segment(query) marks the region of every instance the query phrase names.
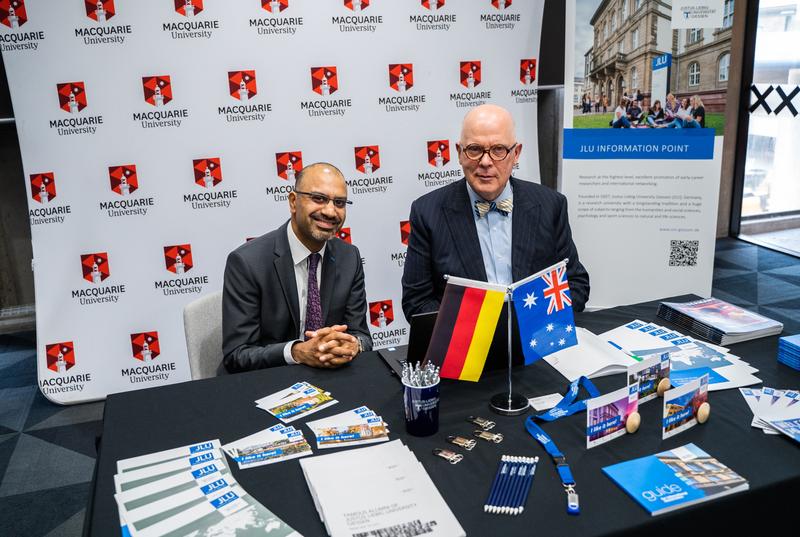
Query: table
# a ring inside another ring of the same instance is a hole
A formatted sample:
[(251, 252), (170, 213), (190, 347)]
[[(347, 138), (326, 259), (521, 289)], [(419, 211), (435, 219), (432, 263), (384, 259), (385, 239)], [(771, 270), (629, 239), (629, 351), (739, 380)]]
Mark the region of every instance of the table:
[[(709, 393), (712, 412), (709, 422), (662, 442), (660, 431), (661, 399), (649, 402), (641, 406), (642, 424), (639, 432), (586, 451), (584, 412), (543, 426), (567, 457), (573, 469), (581, 502), (581, 515), (576, 518), (565, 513), (565, 495), (550, 458), (523, 428), (524, 416), (508, 417), (493, 415), (487, 407), (490, 396), (504, 390), (508, 380), (504, 372), (492, 372), (478, 383), (442, 381), (439, 434), (426, 438), (409, 437), (404, 430), (401, 385), (374, 351), (360, 356), (351, 366), (335, 371), (296, 367), (283, 367), (112, 395), (106, 401), (102, 441), (97, 461), (92, 503), (87, 511), (86, 533), (97, 536), (119, 536), (117, 509), (112, 496), (116, 460), (214, 438), (229, 442), (277, 423), (275, 418), (254, 406), (254, 400), (303, 379), (328, 390), (341, 402), (312, 416), (314, 420), (364, 404), (381, 413), (390, 426), (392, 439), (400, 439), (414, 451), (469, 536), (656, 534), (705, 529), (742, 531), (744, 524), (771, 527), (795, 517), (792, 507), (800, 486), (800, 447), (787, 437), (766, 435), (750, 426), (751, 414), (738, 389)], [(751, 490), (653, 518), (600, 471), (604, 466), (678, 447), (691, 441), (749, 480)], [(297, 460), (240, 471), (229, 461), (233, 474), (243, 488), (306, 537), (326, 535), (314, 507)], [(484, 514), (482, 508), (501, 454), (540, 456), (540, 463), (525, 512), (517, 518)], [(761, 370), (757, 374), (769, 387), (800, 388), (800, 373), (776, 362), (777, 336), (733, 345), (731, 351)], [(474, 428), (464, 420), (470, 413), (496, 420), (496, 431), (506, 435), (501, 445), (482, 441), (469, 453), (455, 466), (431, 454), (434, 447), (450, 447), (443, 439), (449, 434), (469, 435)], [(635, 318), (654, 321), (659, 301), (576, 315), (576, 324), (599, 334)], [(568, 382), (547, 364), (542, 362), (514, 370), (515, 390), (529, 397), (564, 391)], [(595, 379), (602, 394), (625, 385), (624, 374)], [(697, 297), (681, 295), (668, 301), (686, 301)], [(313, 435), (303, 426), (307, 439), (313, 444)]]

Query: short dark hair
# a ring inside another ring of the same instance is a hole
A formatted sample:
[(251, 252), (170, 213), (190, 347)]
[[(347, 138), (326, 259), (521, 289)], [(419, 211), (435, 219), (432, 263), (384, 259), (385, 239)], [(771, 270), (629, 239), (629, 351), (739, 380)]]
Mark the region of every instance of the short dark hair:
[(339, 168), (334, 165), (327, 162), (321, 162), (316, 162), (303, 167), (301, 171), (296, 174), (295, 179), (295, 187), (296, 191), (301, 185), (307, 170), (310, 170), (317, 167), (328, 167), (333, 169), (337, 173), (344, 179), (344, 175)]

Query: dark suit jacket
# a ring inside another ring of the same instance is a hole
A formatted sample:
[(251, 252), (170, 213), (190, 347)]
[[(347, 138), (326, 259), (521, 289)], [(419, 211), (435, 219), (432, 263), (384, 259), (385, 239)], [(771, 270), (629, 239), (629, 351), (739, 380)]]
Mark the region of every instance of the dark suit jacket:
[[(437, 311), (445, 288), (445, 274), (487, 282), (486, 273), (471, 204), (467, 190), (466, 178), (424, 195), (411, 205), (410, 220), (411, 231), (402, 281), (403, 287), (402, 307), (407, 318), (414, 314)], [(583, 310), (589, 295), (589, 275), (580, 263), (568, 223), (567, 200), (563, 195), (546, 187), (511, 177), (514, 200), (512, 230), (512, 278), (517, 281), (566, 258), (571, 298), (575, 312)]]
[[(300, 314), (298, 294), (292, 257), (287, 236), (287, 223), (275, 230), (242, 245), (228, 255), (225, 269), (223, 295), (223, 363), (228, 372), (236, 372), (285, 365), (283, 350), (288, 341), (298, 339)], [(335, 238), (327, 242), (323, 261), (320, 287), (323, 320), (326, 326), (346, 323), (349, 333), (360, 339), (363, 350), (371, 350), (371, 339), (366, 320), (367, 307), (361, 258), (356, 247)]]

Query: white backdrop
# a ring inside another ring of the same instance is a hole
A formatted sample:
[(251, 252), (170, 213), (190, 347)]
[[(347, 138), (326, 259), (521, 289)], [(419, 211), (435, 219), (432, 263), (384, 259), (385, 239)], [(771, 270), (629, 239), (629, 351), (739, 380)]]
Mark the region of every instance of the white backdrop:
[[(412, 199), (462, 176), (454, 146), (463, 114), (476, 103), (493, 102), (509, 107), (517, 119), (519, 139), (525, 146), (516, 176), (538, 181), (535, 62), (538, 57), (543, 1), (461, 0), (361, 0), (324, 0), (189, 0), (0, 0), (0, 40), (13, 101), (28, 188), (34, 253), (40, 389), (53, 402), (72, 403), (102, 398), (111, 393), (189, 379), (181, 310), (190, 301), (221, 288), (226, 254), (247, 239), (274, 229), (288, 217), (286, 197), (292, 183), (285, 162), (330, 161), (344, 170), (353, 201), (344, 230), (362, 252), (375, 346), (405, 343), (408, 329), (400, 305), (408, 211)], [(363, 156), (370, 151), (373, 170), (363, 167)], [(386, 323), (376, 318), (383, 309)]]

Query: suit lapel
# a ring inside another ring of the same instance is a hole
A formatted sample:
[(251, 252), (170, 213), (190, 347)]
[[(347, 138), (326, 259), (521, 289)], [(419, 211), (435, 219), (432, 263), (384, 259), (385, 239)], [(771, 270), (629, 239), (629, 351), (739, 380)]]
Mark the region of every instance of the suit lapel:
[(517, 281), (530, 275), (529, 272), (536, 254), (536, 231), (539, 226), (540, 213), (538, 200), (531, 196), (529, 191), (521, 185), (517, 179), (511, 178), (514, 202), (512, 225), (512, 278)]
[(336, 269), (335, 241), (328, 240), (323, 260), (320, 288), (322, 315), (323, 322), (327, 325), (329, 324), (327, 320), (331, 301), (336, 285), (336, 277), (338, 272)]
[(300, 317), (299, 312), (299, 304), (298, 293), (293, 262), (287, 236), (288, 228), (286, 223), (281, 229), (276, 239), (275, 248), (274, 252), (275, 256), (273, 263), (287, 304), (295, 327), (295, 333), (299, 335), (299, 321)]
[(454, 194), (443, 208), (446, 221), (453, 238), (453, 244), (460, 257), (465, 273), (456, 275), (477, 280), (486, 281), (487, 277), (472, 209), (466, 187), (466, 180), (462, 180), (454, 184)]

